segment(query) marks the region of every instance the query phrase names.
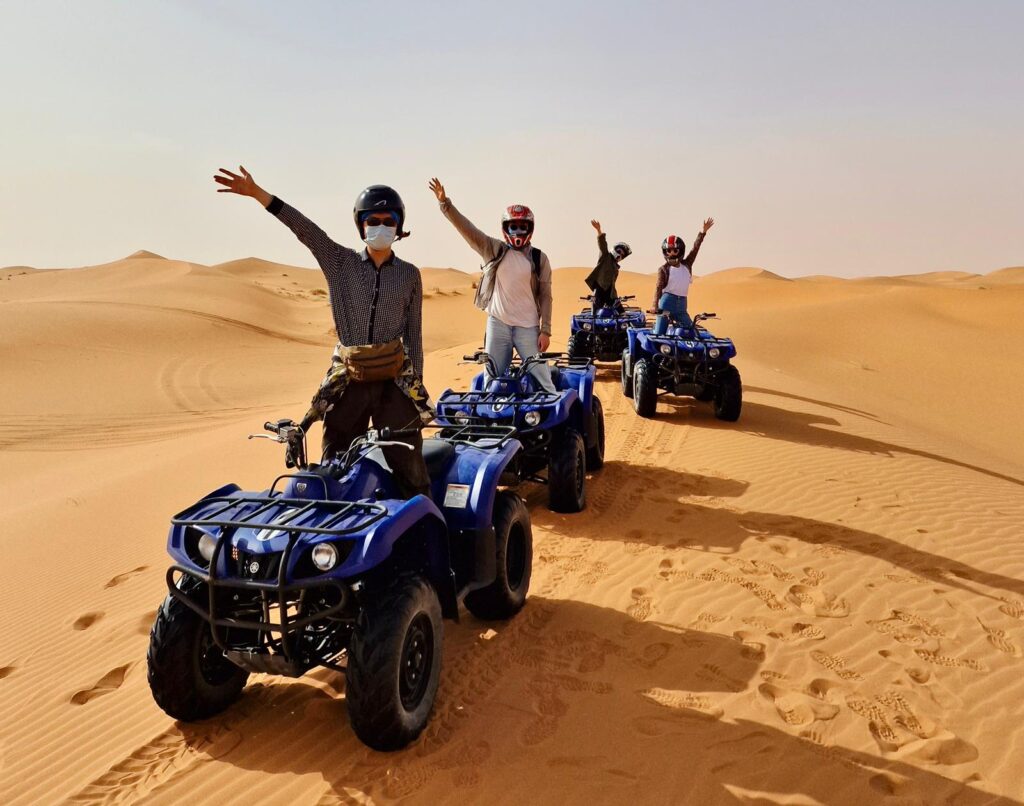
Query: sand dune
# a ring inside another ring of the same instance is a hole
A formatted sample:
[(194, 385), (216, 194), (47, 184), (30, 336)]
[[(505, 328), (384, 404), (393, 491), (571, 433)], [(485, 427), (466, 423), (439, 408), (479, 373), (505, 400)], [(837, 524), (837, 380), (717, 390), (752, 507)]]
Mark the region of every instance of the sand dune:
[[(142, 252), (103, 266), (50, 272), (11, 267), (0, 272), (0, 499), (0, 802), (204, 802), (679, 803), (993, 803), (1024, 799), (1024, 674), (1024, 433), (1018, 396), (1024, 383), (1024, 268), (977, 276), (791, 280), (748, 267), (697, 278), (690, 307), (719, 313), (711, 329), (735, 338), (747, 394), (737, 424), (718, 423), (704, 405), (664, 398), (655, 421), (640, 420), (619, 390), (616, 365), (598, 371), (608, 422), (608, 464), (589, 479), (589, 509), (572, 517), (548, 512), (541, 488), (525, 487), (537, 541), (532, 598), (518, 619), (498, 626), (466, 617), (447, 628), (441, 695), (430, 728), (409, 750), (384, 756), (364, 748), (348, 727), (340, 676), (322, 670), (295, 681), (255, 676), (238, 706), (205, 724), (177, 725), (154, 706), (146, 683), (145, 654), (153, 613), (163, 597), (166, 529), (169, 515), (225, 481), (261, 488), (281, 470), (277, 447), (244, 439), (270, 416), (300, 415), (322, 374), (331, 348), (329, 312), (320, 273), (251, 258), (208, 267)], [(479, 343), (484, 317), (472, 307), (472, 274), (429, 268), (424, 273), (428, 388), (435, 392), (471, 377), (457, 358)], [(563, 344), (588, 268), (555, 271), (555, 343)], [(648, 307), (655, 278), (624, 272), (620, 288)]]

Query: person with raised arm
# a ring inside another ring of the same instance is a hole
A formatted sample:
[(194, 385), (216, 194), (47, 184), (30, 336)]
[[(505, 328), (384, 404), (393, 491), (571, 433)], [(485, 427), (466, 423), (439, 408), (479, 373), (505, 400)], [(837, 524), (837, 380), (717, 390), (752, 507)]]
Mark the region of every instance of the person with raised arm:
[(433, 419), (433, 411), (423, 381), (422, 306), (422, 283), (419, 268), (395, 256), (391, 244), (410, 234), (404, 231), (405, 207), (399, 194), (389, 186), (373, 185), (360, 192), (353, 209), (354, 224), (366, 247), (358, 252), (337, 243), (298, 210), (261, 188), (246, 169), (239, 165), (239, 174), (222, 168), (214, 178), (222, 192), (252, 197), (294, 233), (313, 255), (325, 277), (338, 340), (329, 369), (300, 425), (305, 432), (315, 421), (323, 419), (323, 456), (325, 461), (344, 453), (355, 438), (366, 431), (371, 420), (375, 428), (412, 429), (415, 435), (398, 435), (393, 438), (412, 447), (388, 446), (382, 449), (399, 487), (407, 497), (429, 493), (429, 478), (422, 454), (421, 427)]
[[(615, 285), (617, 280), (621, 262), (632, 253), (628, 243), (618, 241), (610, 251), (607, 245), (607, 237), (601, 228), (600, 222), (592, 219), (591, 224), (597, 232), (597, 236), (599, 251), (599, 260), (595, 268), (585, 280), (594, 297), (594, 310), (616, 306), (618, 296)], [(622, 306), (618, 303), (617, 307), (621, 311)]]
[(705, 236), (714, 223), (714, 218), (707, 218), (690, 251), (684, 259), (685, 243), (677, 235), (670, 235), (662, 242), (662, 251), (665, 262), (658, 270), (657, 283), (653, 306), (648, 312), (655, 314), (665, 312), (677, 326), (691, 327), (692, 323), (687, 311), (687, 300), (693, 272), (692, 267)]
[[(499, 375), (504, 374), (511, 363), (513, 346), (522, 360), (547, 350), (550, 344), (552, 299), (551, 284), (551, 267), (548, 257), (531, 243), (534, 227), (534, 215), (526, 205), (515, 204), (508, 207), (502, 215), (503, 241), (486, 235), (456, 209), (440, 181), (434, 177), (429, 184), (439, 203), (441, 211), (485, 263), (477, 294), (476, 305), (488, 313), (484, 348), (492, 360)], [(536, 363), (531, 368), (530, 372), (544, 391), (556, 392), (547, 364)]]

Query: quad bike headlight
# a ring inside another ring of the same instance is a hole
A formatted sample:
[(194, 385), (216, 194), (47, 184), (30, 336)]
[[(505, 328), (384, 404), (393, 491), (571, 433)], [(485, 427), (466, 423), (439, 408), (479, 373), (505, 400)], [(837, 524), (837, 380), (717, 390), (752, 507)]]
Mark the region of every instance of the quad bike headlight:
[(588, 331), (592, 330), (592, 324), (590, 323), (583, 323), (582, 326), (585, 331)]
[(527, 411), (524, 416), (525, 424), (531, 427), (538, 425), (541, 419), (541, 414), (537, 411)]
[(466, 414), (462, 413), (454, 416), (453, 419), (454, 422), (459, 425), (468, 425), (470, 421), (470, 417)]
[(311, 558), (314, 565), (317, 569), (323, 572), (331, 570), (336, 564), (338, 560), (338, 552), (335, 546), (330, 543), (320, 543), (313, 548), (311, 554)]
[(716, 347), (709, 348), (708, 354), (710, 358), (715, 359), (720, 356), (720, 349)]
[(203, 533), (198, 542), (197, 546), (199, 553), (207, 563), (212, 561), (213, 556), (216, 545), (216, 539), (209, 534)]
[(664, 344), (660, 346), (660, 352), (665, 355), (669, 355), (672, 353), (672, 349), (668, 344)]

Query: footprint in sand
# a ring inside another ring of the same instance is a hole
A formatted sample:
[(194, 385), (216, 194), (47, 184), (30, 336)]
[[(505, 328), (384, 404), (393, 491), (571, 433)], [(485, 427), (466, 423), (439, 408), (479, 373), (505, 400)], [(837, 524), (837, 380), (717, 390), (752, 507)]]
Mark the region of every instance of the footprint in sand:
[(780, 686), (765, 682), (758, 687), (759, 694), (773, 704), (780, 718), (788, 725), (806, 725), (817, 720), (831, 720), (839, 713), (840, 709), (838, 705), (825, 702), (803, 693), (786, 689)]
[(558, 685), (549, 679), (536, 678), (529, 684), (528, 688), (535, 696), (533, 708), (536, 713), (521, 733), (520, 740), (524, 746), (534, 746), (548, 740), (556, 733), (559, 721), (568, 711), (568, 704), (558, 696)]
[(839, 693), (843, 692), (843, 688), (841, 685), (829, 680), (821, 678), (816, 678), (807, 685), (806, 690), (810, 695), (821, 701), (828, 702), (834, 701)]
[(110, 693), (118, 689), (123, 683), (128, 671), (133, 664), (129, 663), (111, 670), (91, 687), (77, 692), (71, 696), (69, 703), (77, 705), (84, 705), (93, 699)]
[(1020, 657), (1021, 653), (1019, 648), (1010, 640), (1007, 633), (1003, 630), (986, 626), (979, 618), (978, 621), (982, 628), (985, 632), (988, 640), (995, 648), (1004, 653), (1016, 657)]
[(847, 705), (851, 711), (867, 720), (869, 731), (882, 751), (891, 752), (898, 750), (901, 745), (900, 739), (895, 730), (890, 723), (884, 710), (878, 705), (862, 697), (850, 696), (847, 700)]
[(830, 655), (821, 651), (815, 650), (810, 653), (813, 660), (832, 672), (842, 679), (847, 680), (859, 680), (863, 679), (859, 673), (851, 669), (848, 669), (846, 660), (839, 656)]
[(16, 667), (13, 665), (6, 666), (0, 667), (0, 680), (1, 680), (9, 676), (15, 671)]
[(683, 691), (675, 691), (657, 688), (652, 688), (635, 692), (643, 699), (665, 708), (680, 711), (693, 712), (695, 718), (706, 717), (710, 719), (719, 719), (724, 713), (723, 709), (712, 702), (708, 697)]
[(627, 613), (635, 622), (643, 622), (651, 615), (653, 608), (653, 602), (646, 589), (642, 587), (636, 587), (631, 591), (632, 603), (627, 609)]
[(77, 619), (75, 621), (72, 626), (74, 630), (79, 631), (86, 630), (102, 618), (105, 614), (101, 611), (85, 613)]
[(803, 569), (804, 577), (800, 581), (801, 584), (811, 587), (817, 587), (822, 581), (827, 576), (825, 572), (819, 571), (811, 567), (806, 567)]
[(972, 659), (966, 658), (958, 658), (942, 655), (934, 651), (917, 648), (914, 651), (919, 657), (928, 662), (936, 665), (954, 668), (966, 668), (975, 671), (983, 672), (988, 671), (984, 665)]
[(774, 630), (767, 632), (770, 637), (787, 642), (798, 640), (823, 640), (826, 636), (822, 629), (814, 625), (800, 622), (796, 622), (790, 626), (788, 632), (783, 630)]
[(148, 569), (148, 565), (143, 565), (129, 571), (117, 575), (110, 579), (104, 586), (104, 588), (111, 588), (119, 585), (137, 575)]
[(933, 722), (926, 718), (919, 718), (914, 712), (904, 694), (897, 691), (889, 691), (879, 695), (875, 695), (875, 700), (895, 713), (895, 720), (898, 726), (920, 738), (931, 738), (939, 732), (939, 727)]
[(1024, 603), (1015, 600), (1003, 599), (1003, 604), (998, 608), (1000, 612), (1013, 618), (1020, 619), (1024, 619)]
[(766, 651), (766, 646), (763, 642), (756, 640), (756, 636), (752, 632), (740, 630), (733, 633), (733, 637), (742, 644), (741, 655), (745, 658), (757, 661), (761, 661), (765, 659)]
[(789, 552), (789, 548), (787, 544), (779, 540), (768, 537), (764, 535), (760, 535), (755, 538), (759, 542), (765, 545), (769, 549), (782, 556), (788, 556)]
[(882, 634), (888, 635), (900, 643), (913, 646), (922, 644), (924, 639), (913, 626), (909, 626), (897, 619), (888, 619), (884, 620), (868, 620), (866, 624)]
[(689, 625), (689, 629), (705, 632), (709, 630), (713, 625), (726, 619), (726, 616), (721, 616), (705, 612), (701, 612), (698, 616), (696, 620)]
[[(932, 764), (954, 765), (973, 761), (978, 758), (978, 751), (976, 747), (928, 719), (918, 717), (903, 694), (899, 692), (886, 692), (875, 697), (876, 702), (871, 702), (862, 697), (851, 696), (847, 700), (847, 704), (853, 712), (868, 720), (870, 732), (883, 752), (901, 751), (901, 757), (919, 759)], [(913, 735), (910, 737), (900, 736), (890, 722), (890, 714), (883, 711), (880, 706), (887, 708), (892, 715), (892, 720), (901, 730)]]
[(795, 585), (790, 587), (786, 597), (788, 601), (796, 605), (806, 614), (822, 617), (840, 618), (848, 616), (851, 611), (848, 601), (820, 588), (803, 585)]
[(941, 629), (934, 625), (926, 619), (904, 610), (892, 610), (891, 617), (918, 628), (925, 634), (931, 637), (945, 637), (946, 633)]

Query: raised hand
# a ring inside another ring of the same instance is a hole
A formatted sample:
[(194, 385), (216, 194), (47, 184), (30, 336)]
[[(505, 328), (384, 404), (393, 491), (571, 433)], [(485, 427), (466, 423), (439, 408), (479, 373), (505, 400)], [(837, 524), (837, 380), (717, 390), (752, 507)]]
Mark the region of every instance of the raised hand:
[(225, 193), (234, 193), (240, 195), (253, 197), (259, 201), (265, 206), (270, 202), (271, 196), (256, 183), (252, 176), (241, 164), (239, 167), (240, 175), (221, 167), (218, 174), (214, 176), (215, 182), (223, 186), (216, 192)]
[(714, 219), (709, 217), (704, 221), (702, 231), (705, 235), (714, 224)]
[(596, 220), (592, 220), (591, 223), (599, 235), (603, 233), (602, 232), (600, 222)]
[(435, 195), (439, 203), (443, 203), (447, 201), (447, 196), (444, 187), (438, 178), (434, 177), (429, 183), (429, 188)]

